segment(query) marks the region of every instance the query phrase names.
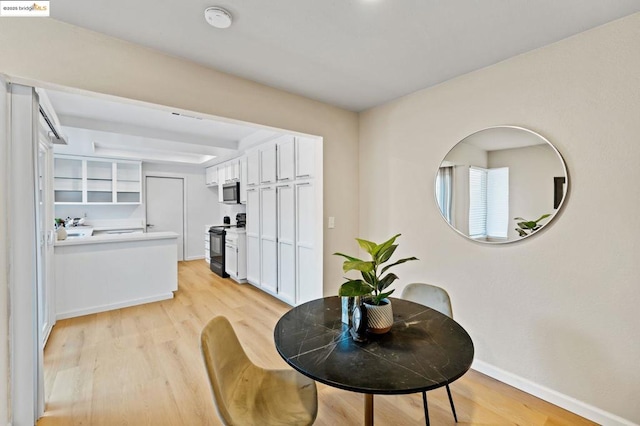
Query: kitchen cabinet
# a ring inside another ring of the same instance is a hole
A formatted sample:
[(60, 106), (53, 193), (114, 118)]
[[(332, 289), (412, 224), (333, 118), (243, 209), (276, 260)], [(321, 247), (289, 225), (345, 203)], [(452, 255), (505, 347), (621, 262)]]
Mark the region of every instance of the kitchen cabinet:
[(270, 184), (275, 183), (277, 178), (276, 167), (277, 162), (276, 159), (276, 147), (275, 143), (269, 143), (259, 149), (260, 159), (260, 184)]
[(260, 266), (261, 262), (260, 257), (260, 237), (259, 233), (260, 227), (260, 191), (256, 188), (249, 188), (247, 191), (247, 206), (246, 210), (247, 218), (246, 228), (247, 248), (247, 281), (256, 286), (260, 287)]
[(296, 304), (295, 249), (295, 217), (294, 186), (291, 184), (276, 187), (277, 195), (277, 256), (278, 272), (277, 279), (278, 283), (277, 290), (279, 296), (286, 302), (292, 305)]
[(226, 231), (225, 248), (225, 270), (232, 279), (240, 283), (246, 282), (247, 274), (246, 249), (246, 233), (245, 229), (231, 228)]
[(217, 185), (219, 180), (218, 177), (218, 167), (216, 166), (210, 166), (205, 169), (205, 184), (208, 186), (215, 186)]
[(286, 135), (276, 139), (277, 163), (277, 181), (290, 181), (294, 179), (295, 145), (295, 140), (293, 136)]
[(313, 139), (301, 137), (296, 137), (295, 157), (295, 177), (298, 179), (304, 179), (314, 177), (315, 169), (315, 151), (317, 142)]
[(142, 188), (141, 181), (141, 163), (137, 161), (114, 160), (94, 157), (79, 157), (59, 155), (54, 158), (54, 200), (56, 204), (140, 204)]
[(255, 150), (248, 151), (246, 156), (247, 160), (247, 186), (250, 187), (258, 186), (260, 183), (260, 155), (258, 149), (253, 149)]
[(316, 182), (316, 150), (320, 153), (315, 139), (285, 135), (246, 152), (247, 190), (247, 281), (291, 305), (297, 305), (323, 296), (321, 240), (317, 241), (322, 232), (318, 223), (321, 219), (322, 203)]
[(224, 163), (225, 169), (226, 183), (236, 182), (240, 180), (240, 166), (239, 159), (235, 159)]
[(247, 156), (245, 155), (240, 158), (240, 200), (241, 204), (247, 204), (247, 182), (248, 178), (247, 173)]
[(271, 186), (260, 188), (260, 283), (261, 288), (272, 293), (277, 293), (277, 215), (276, 192), (275, 187)]
[(315, 232), (316, 214), (315, 201), (316, 197), (315, 190), (315, 184), (311, 181), (295, 183), (295, 221), (296, 225), (295, 230), (296, 240), (295, 244), (296, 256), (296, 304), (303, 303), (318, 298), (322, 297), (322, 282), (318, 282), (318, 274), (316, 273)]
[(205, 228), (204, 236), (204, 240), (205, 246), (204, 245), (205, 255), (205, 260), (209, 266), (211, 261), (210, 256), (210, 236), (209, 229), (214, 225), (206, 225)]

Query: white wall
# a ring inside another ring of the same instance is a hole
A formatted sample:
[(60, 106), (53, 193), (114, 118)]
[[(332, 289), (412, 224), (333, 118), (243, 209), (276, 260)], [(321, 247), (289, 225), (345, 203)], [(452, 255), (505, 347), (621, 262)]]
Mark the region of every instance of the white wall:
[[(636, 219), (640, 208), (640, 142), (640, 13), (405, 97), (360, 115), (360, 216), (362, 237), (380, 240), (401, 231), (399, 256), (414, 255), (420, 258), (397, 269), (401, 286), (413, 281), (434, 283), (448, 288), (457, 320), (469, 331), (475, 343), (477, 366), (608, 424), (622, 423), (618, 416), (640, 424), (640, 339), (637, 332), (640, 321), (640, 222)], [(517, 243), (495, 246), (471, 242), (452, 231), (441, 217), (434, 200), (433, 179), (441, 160), (455, 143), (476, 130), (505, 123), (535, 130), (555, 144), (567, 162), (571, 187), (565, 206), (554, 222), (537, 235)]]
[(162, 176), (169, 175), (183, 177), (186, 183), (186, 200), (187, 214), (186, 219), (187, 225), (185, 247), (185, 260), (202, 259), (205, 252), (204, 241), (205, 225), (222, 222), (217, 197), (217, 191), (205, 185), (205, 170), (199, 166), (191, 166), (148, 163), (143, 163), (142, 171), (143, 175), (151, 175), (156, 174)]

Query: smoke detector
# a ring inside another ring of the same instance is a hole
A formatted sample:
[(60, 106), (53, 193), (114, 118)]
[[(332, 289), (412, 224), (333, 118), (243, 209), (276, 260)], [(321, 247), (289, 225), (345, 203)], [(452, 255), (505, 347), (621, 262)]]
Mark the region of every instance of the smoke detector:
[(232, 15), (226, 10), (220, 7), (209, 7), (204, 11), (204, 15), (207, 22), (212, 26), (216, 28), (223, 29), (227, 28), (231, 25), (232, 21)]

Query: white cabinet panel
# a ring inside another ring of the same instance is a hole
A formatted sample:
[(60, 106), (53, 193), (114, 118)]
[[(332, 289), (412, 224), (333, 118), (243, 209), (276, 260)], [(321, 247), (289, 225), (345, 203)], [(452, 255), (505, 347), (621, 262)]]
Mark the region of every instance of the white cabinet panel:
[(237, 245), (225, 244), (225, 269), (226, 273), (237, 278), (238, 274), (238, 260)]
[(296, 302), (296, 283), (295, 268), (295, 249), (293, 244), (283, 243), (278, 242), (278, 247), (278, 295), (287, 303), (294, 305)]
[(205, 169), (205, 184), (208, 186), (213, 186), (217, 185), (218, 181), (218, 170), (217, 166), (212, 166)]
[(294, 190), (293, 185), (286, 185), (277, 187), (277, 212), (278, 224), (277, 228), (278, 234), (278, 295), (286, 302), (290, 304), (295, 304), (296, 300), (295, 253), (295, 213)]
[(261, 287), (274, 293), (277, 293), (277, 245), (276, 241), (277, 237), (277, 213), (276, 192), (275, 187), (265, 187), (260, 189), (260, 233), (261, 279), (260, 283)]
[(314, 249), (298, 245), (297, 250), (297, 297), (296, 304), (300, 304), (319, 298), (323, 297), (322, 292), (322, 284), (317, 280), (318, 275), (316, 272), (316, 261)]
[(247, 232), (246, 242), (247, 240), (247, 281), (254, 285), (259, 286), (261, 281), (260, 276), (260, 241), (258, 236), (252, 236)]
[(297, 244), (302, 245), (309, 248), (313, 248), (314, 244), (314, 236), (315, 216), (316, 212), (315, 205), (315, 197), (314, 184), (311, 182), (296, 183), (296, 234)]
[(295, 174), (296, 178), (307, 178), (314, 177), (315, 169), (315, 144), (317, 143), (314, 139), (297, 137), (296, 140), (296, 149)]
[(293, 185), (277, 186), (278, 203), (277, 205), (278, 227), (278, 241), (286, 242), (292, 245), (295, 241), (295, 213), (294, 190)]
[(260, 156), (260, 182), (263, 184), (276, 183), (276, 144), (271, 143), (264, 147), (259, 150)]
[(261, 241), (261, 273), (260, 286), (264, 289), (275, 294), (277, 291), (277, 251), (276, 242), (262, 238)]
[(314, 238), (316, 208), (315, 203), (315, 188), (313, 182), (309, 181), (296, 184), (296, 210), (295, 214), (296, 222), (296, 282), (297, 286), (296, 291), (296, 303), (299, 304), (317, 298), (322, 297), (322, 284), (318, 279), (316, 256), (314, 248), (315, 236)]
[(247, 218), (246, 229), (247, 233), (257, 237), (259, 235), (260, 215), (260, 194), (258, 189), (255, 188), (247, 190), (247, 205), (246, 210)]
[(294, 179), (295, 141), (293, 136), (286, 135), (276, 140), (277, 154), (277, 181), (289, 181)]
[(277, 215), (276, 192), (275, 187), (265, 187), (260, 189), (260, 232), (261, 238), (265, 238), (276, 242), (277, 233)]
[(247, 153), (247, 186), (255, 186), (259, 185), (260, 181), (260, 156), (258, 150), (254, 150)]

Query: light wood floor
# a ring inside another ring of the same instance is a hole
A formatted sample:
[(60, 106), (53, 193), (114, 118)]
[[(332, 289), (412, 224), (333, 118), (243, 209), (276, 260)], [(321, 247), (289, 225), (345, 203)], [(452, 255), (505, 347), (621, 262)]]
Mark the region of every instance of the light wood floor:
[[(230, 319), (249, 356), (258, 364), (270, 368), (282, 368), (287, 366), (277, 353), (273, 341), (273, 329), (278, 319), (290, 307), (249, 285), (239, 285), (210, 273), (204, 261), (181, 262), (179, 269), (179, 290), (171, 300), (60, 321), (54, 327), (45, 351), (45, 379), (46, 411), (38, 426), (63, 425), (191, 425), (219, 425), (199, 349), (199, 332), (207, 321), (215, 315), (225, 315)], [(451, 386), (460, 424), (489, 425), (571, 425), (594, 424), (570, 413), (471, 370)], [(363, 422), (363, 395), (319, 385), (319, 411), (316, 425), (357, 425)], [(421, 395), (415, 395), (375, 396), (375, 425), (424, 425)], [(431, 425), (454, 425), (445, 389), (428, 392)]]

